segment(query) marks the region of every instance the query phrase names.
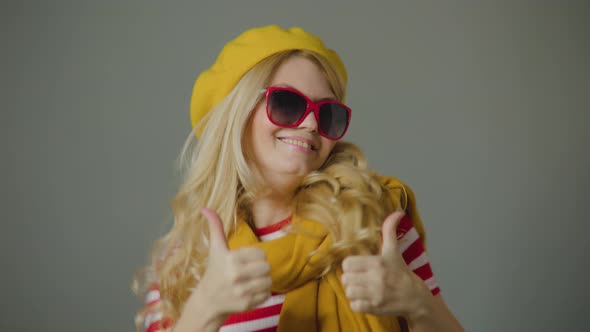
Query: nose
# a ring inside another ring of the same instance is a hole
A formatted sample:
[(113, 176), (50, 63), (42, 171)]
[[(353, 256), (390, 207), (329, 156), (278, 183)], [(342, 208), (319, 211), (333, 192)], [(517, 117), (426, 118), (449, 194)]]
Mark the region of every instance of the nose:
[(317, 132), (318, 126), (315, 115), (316, 110), (315, 109), (310, 112), (309, 112), (305, 118), (300, 124), (298, 127), (299, 128), (305, 129), (311, 132)]

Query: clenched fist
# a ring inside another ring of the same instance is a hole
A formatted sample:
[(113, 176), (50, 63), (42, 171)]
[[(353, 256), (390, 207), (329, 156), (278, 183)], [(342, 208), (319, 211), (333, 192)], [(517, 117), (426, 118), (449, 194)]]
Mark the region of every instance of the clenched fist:
[(241, 248), (237, 250), (229, 251), (222, 222), (216, 212), (210, 209), (204, 208), (201, 211), (208, 221), (210, 232), (210, 249), (208, 267), (199, 285), (212, 301), (211, 305), (217, 306), (218, 312), (226, 314), (244, 311), (255, 307), (270, 297), (271, 280), (270, 275), (270, 266), (262, 249), (251, 247)]
[(405, 213), (399, 211), (393, 213), (386, 218), (382, 227), (382, 246), (380, 255), (366, 256), (351, 256), (346, 258), (342, 264), (343, 271), (342, 280), (346, 295), (350, 302), (351, 307), (354, 311), (363, 312), (379, 315), (401, 315), (408, 318), (417, 317), (424, 313), (424, 305), (429, 299), (431, 293), (421, 279), (411, 271), (405, 262), (400, 251), (396, 233), (397, 226)]

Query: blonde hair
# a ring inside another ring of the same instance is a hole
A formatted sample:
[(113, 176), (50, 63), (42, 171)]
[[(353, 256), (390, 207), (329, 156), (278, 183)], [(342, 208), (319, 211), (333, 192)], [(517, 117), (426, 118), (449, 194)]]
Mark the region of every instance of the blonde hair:
[[(134, 278), (133, 289), (140, 297), (151, 283), (158, 282), (162, 299), (153, 307), (145, 308), (136, 315), (136, 326), (140, 330), (148, 310), (158, 311), (173, 321), (177, 320), (187, 299), (200, 280), (206, 270), (209, 244), (207, 221), (199, 211), (203, 206), (216, 210), (224, 224), (226, 234), (230, 233), (237, 220), (237, 212), (246, 212), (257, 193), (264, 189), (262, 184), (257, 182), (258, 176), (248, 163), (250, 151), (244, 140), (251, 113), (261, 100), (260, 90), (267, 86), (277, 68), (287, 59), (294, 56), (302, 56), (314, 62), (326, 77), (336, 97), (342, 101), (345, 91), (342, 79), (328, 61), (313, 52), (297, 50), (282, 52), (266, 58), (250, 70), (235, 87), (200, 123), (185, 141), (179, 160), (184, 176), (180, 187), (172, 202), (174, 221), (172, 229), (155, 243), (151, 258), (151, 264)], [(325, 225), (332, 237), (333, 243), (330, 253), (321, 262), (326, 272), (350, 253), (377, 253), (380, 241), (380, 227), (385, 216), (395, 209), (386, 190), (367, 169), (366, 159), (358, 148), (350, 143), (338, 141), (326, 161), (319, 169), (307, 175), (296, 191), (293, 201), (293, 213), (303, 218), (317, 221)], [(202, 128), (199, 142), (195, 145), (195, 134)]]

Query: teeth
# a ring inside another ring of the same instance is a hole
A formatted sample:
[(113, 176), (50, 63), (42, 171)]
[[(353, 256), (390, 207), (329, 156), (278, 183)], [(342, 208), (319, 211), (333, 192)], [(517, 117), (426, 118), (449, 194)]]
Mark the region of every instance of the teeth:
[(310, 150), (312, 149), (311, 145), (310, 145), (307, 143), (291, 139), (285, 138), (281, 139), (281, 140), (287, 143), (288, 143), (300, 146)]

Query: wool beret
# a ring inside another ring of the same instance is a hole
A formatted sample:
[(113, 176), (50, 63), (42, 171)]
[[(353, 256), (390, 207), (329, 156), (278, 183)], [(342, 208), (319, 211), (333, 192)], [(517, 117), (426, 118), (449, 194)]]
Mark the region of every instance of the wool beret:
[(194, 84), (190, 106), (190, 114), (192, 126), (195, 127), (204, 116), (225, 97), (226, 97), (244, 75), (260, 61), (276, 53), (289, 50), (309, 50), (320, 55), (333, 65), (338, 74), (346, 85), (347, 75), (345, 66), (336, 52), (326, 47), (320, 38), (303, 30), (300, 26), (284, 29), (277, 25), (268, 25), (247, 30), (226, 44), (211, 67), (207, 69), (199, 75)]

